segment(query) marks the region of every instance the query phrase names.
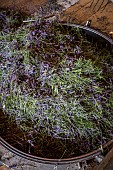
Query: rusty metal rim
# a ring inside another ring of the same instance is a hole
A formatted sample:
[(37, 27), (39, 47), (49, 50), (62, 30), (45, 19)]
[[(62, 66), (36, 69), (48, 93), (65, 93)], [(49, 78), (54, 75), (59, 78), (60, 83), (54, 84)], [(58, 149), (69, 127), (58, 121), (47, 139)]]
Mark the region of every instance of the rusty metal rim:
[(95, 157), (96, 156), (100, 155), (102, 152), (102, 150), (107, 149), (109, 150), (113, 144), (113, 140), (111, 140), (107, 143), (104, 145), (103, 145), (102, 149), (98, 149), (86, 154), (79, 156), (71, 158), (61, 159), (52, 159), (39, 157), (28, 154), (21, 151), (15, 148), (9, 144), (2, 138), (0, 136), (0, 144), (8, 150), (13, 153), (19, 156), (28, 160), (37, 162), (47, 164), (52, 164), (56, 165), (69, 164), (79, 162), (86, 161), (91, 159)]
[[(112, 147), (113, 143), (113, 140), (111, 140), (100, 148), (89, 153), (79, 156), (70, 158), (60, 159), (52, 159), (39, 157), (28, 154), (21, 151), (15, 148), (9, 144), (1, 137), (0, 138), (0, 144), (8, 150), (15, 154), (28, 160), (30, 160), (36, 162), (47, 164), (52, 164), (56, 165), (69, 164), (73, 163), (80, 162), (92, 159), (93, 158), (96, 156), (100, 155), (103, 152), (101, 151), (108, 148), (108, 151), (111, 145)], [(73, 27), (79, 28), (85, 30), (86, 32), (87, 30), (86, 35), (88, 31), (89, 32), (101, 37), (105, 40), (110, 43), (112, 49), (113, 45), (113, 40), (110, 38), (106, 36), (95, 30), (88, 27), (83, 26), (75, 24), (71, 24), (63, 23), (62, 25)]]
[(87, 31), (86, 35), (88, 32), (89, 32), (94, 34), (98, 36), (99, 37), (104, 38), (102, 39), (107, 41), (105, 42), (109, 42), (112, 46), (113, 48), (113, 39), (103, 34), (98, 31), (86, 26), (84, 26), (77, 24), (64, 23), (60, 23), (65, 26), (66, 26), (79, 28), (85, 31)]

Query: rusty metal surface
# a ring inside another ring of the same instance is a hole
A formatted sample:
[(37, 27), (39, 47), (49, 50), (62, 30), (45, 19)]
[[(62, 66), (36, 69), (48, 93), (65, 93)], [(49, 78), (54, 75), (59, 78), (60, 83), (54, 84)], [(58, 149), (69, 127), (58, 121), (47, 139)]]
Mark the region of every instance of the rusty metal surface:
[[(59, 165), (64, 164), (72, 163), (85, 161), (90, 159), (93, 158), (101, 153), (101, 149), (98, 149), (94, 151), (84, 155), (76, 157), (64, 159), (58, 160), (60, 159), (54, 159), (42, 158), (30, 155), (27, 154), (20, 151), (13, 147), (9, 144), (6, 142), (0, 137), (0, 144), (2, 145), (7, 149), (15, 154), (17, 154), (17, 155), (32, 161), (34, 161), (42, 163), (52, 164), (56, 165), (54, 164), (61, 164)], [(107, 147), (113, 143), (113, 141), (110, 141), (107, 145)]]
[[(44, 165), (45, 163), (45, 167), (48, 167), (48, 164), (51, 168), (52, 167), (58, 166), (59, 168), (65, 165), (65, 167), (71, 166), (73, 167), (77, 166), (78, 162), (86, 162), (84, 161), (89, 160), (95, 158), (96, 156), (101, 154), (101, 150), (97, 150), (92, 152), (88, 154), (83, 155), (80, 157), (76, 157), (76, 159), (74, 158), (69, 159), (61, 160), (60, 162), (55, 160), (51, 160), (46, 158), (40, 158), (26, 154), (23, 153), (17, 150), (13, 150), (14, 148), (10, 146), (10, 149), (9, 147), (8, 149), (9, 146), (3, 145), (4, 148), (5, 146), (5, 148), (10, 150), (10, 152), (6, 153), (5, 156), (6, 159), (9, 158), (13, 160), (12, 162), (15, 164), (15, 157), (17, 161), (21, 159), (21, 164), (23, 164), (25, 159), (28, 161), (26, 162), (31, 162), (31, 161), (37, 164), (38, 162), (38, 165), (42, 166), (43, 165), (44, 167), (43, 163)], [(113, 140), (107, 143), (107, 144), (103, 146), (103, 150), (104, 149), (110, 150), (110, 149), (113, 145)], [(7, 163), (5, 164), (9, 165), (9, 161), (8, 164)], [(1, 158), (4, 159), (4, 157)], [(12, 168), (14, 167), (12, 166), (11, 166)], [(14, 152), (11, 152), (12, 151)]]
[[(48, 164), (40, 163), (37, 161), (32, 161), (26, 158), (26, 159), (11, 152), (5, 148), (1, 145), (0, 146), (1, 156), (1, 160), (4, 164), (8, 166), (14, 170), (41, 170), (41, 169), (43, 170), (91, 170), (91, 168), (89, 169), (88, 166), (87, 161), (77, 162), (76, 161), (72, 163), (73, 162), (64, 165), (60, 165), (56, 163), (57, 164)], [(110, 150), (110, 149), (113, 145), (113, 141), (108, 142), (106, 145), (105, 145), (103, 149), (105, 149)], [(94, 161), (95, 157), (94, 156), (93, 161), (95, 166), (99, 163), (95, 162)], [(92, 158), (91, 160), (88, 160), (91, 162)], [(3, 170), (5, 169), (0, 169)], [(6, 168), (5, 170), (7, 170)], [(92, 165), (91, 166), (92, 168)]]
[[(0, 168), (2, 168), (2, 169), (0, 169), (1, 170), (86, 170), (87, 165), (85, 161), (81, 163), (77, 163), (62, 165), (52, 165), (48, 164), (40, 163), (33, 161), (28, 160), (18, 156), (17, 155), (10, 152), (1, 145), (0, 144), (0, 149), (2, 152), (1, 162), (1, 166)], [(6, 168), (6, 167), (2, 165), (7, 165), (7, 166), (7, 169), (3, 169), (4, 168)]]

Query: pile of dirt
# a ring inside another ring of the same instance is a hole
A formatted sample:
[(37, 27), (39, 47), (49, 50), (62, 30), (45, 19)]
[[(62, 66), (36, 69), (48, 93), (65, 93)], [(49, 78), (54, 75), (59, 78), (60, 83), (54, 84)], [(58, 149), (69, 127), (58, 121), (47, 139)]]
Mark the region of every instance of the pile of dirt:
[(113, 31), (113, 3), (111, 1), (107, 0), (80, 0), (80, 1), (72, 6), (66, 10), (61, 14), (61, 21), (66, 22), (68, 21), (69, 22), (84, 25), (85, 25), (88, 20), (91, 20), (91, 27), (92, 27), (97, 30), (101, 31), (101, 32), (109, 34), (109, 32)]

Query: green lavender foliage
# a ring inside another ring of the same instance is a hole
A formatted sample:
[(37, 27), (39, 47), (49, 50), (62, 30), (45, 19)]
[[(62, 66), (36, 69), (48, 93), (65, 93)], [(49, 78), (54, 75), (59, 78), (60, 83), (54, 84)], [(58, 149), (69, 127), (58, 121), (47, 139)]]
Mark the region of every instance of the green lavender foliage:
[[(103, 71), (106, 60), (105, 61), (106, 56), (103, 55), (103, 62), (101, 65), (101, 61), (97, 62), (96, 53), (95, 54), (96, 49), (88, 42), (84, 39), (78, 30), (74, 29), (75, 35), (62, 28), (56, 21), (54, 22), (40, 20), (35, 23), (22, 24), (16, 31), (8, 32), (0, 31), (0, 40), (1, 44), (0, 51), (1, 64), (0, 73), (0, 96), (2, 107), (5, 113), (12, 117), (16, 120), (18, 126), (25, 131), (30, 131), (34, 128), (38, 130), (43, 129), (42, 132), (57, 138), (68, 138), (70, 139), (78, 137), (76, 136), (84, 137), (88, 139), (89, 137), (102, 136), (102, 131), (104, 126), (106, 133), (108, 127), (112, 130), (113, 124), (112, 118), (113, 116), (113, 102), (112, 83), (113, 81), (110, 77), (113, 71), (111, 64), (110, 69), (106, 66), (108, 71), (107, 80)], [(94, 59), (88, 59), (87, 56), (88, 51), (83, 52), (83, 47), (87, 47), (87, 43), (91, 57), (94, 53)], [(31, 127), (26, 123), (31, 121)], [(109, 52), (105, 54), (110, 56)], [(106, 89), (110, 91), (105, 93)], [(78, 45), (78, 39), (80, 42)]]

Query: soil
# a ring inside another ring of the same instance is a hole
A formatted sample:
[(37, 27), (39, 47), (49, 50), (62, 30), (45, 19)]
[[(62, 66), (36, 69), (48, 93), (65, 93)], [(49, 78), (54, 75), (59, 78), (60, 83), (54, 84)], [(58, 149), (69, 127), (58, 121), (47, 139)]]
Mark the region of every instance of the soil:
[(109, 34), (112, 30), (113, 32), (113, 3), (111, 1), (107, 0), (80, 0), (80, 1), (66, 10), (61, 14), (61, 21), (66, 22), (68, 21), (69, 22), (84, 25), (85, 25), (88, 20), (91, 20), (91, 27), (92, 27), (97, 30), (101, 31), (101, 32)]
[(39, 1), (35, 0), (15, 0), (17, 1), (13, 0), (1, 0), (0, 3), (0, 7), (3, 8), (8, 8), (12, 9), (21, 10), (21, 11), (26, 13), (29, 14), (33, 13), (34, 12), (42, 6), (46, 4), (47, 2), (47, 0), (37, 0)]

